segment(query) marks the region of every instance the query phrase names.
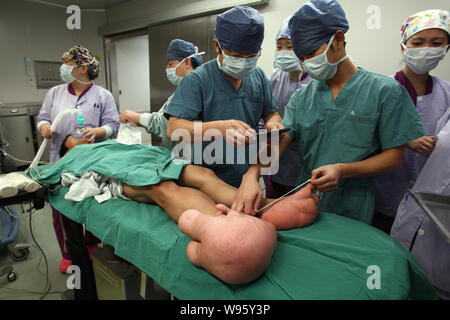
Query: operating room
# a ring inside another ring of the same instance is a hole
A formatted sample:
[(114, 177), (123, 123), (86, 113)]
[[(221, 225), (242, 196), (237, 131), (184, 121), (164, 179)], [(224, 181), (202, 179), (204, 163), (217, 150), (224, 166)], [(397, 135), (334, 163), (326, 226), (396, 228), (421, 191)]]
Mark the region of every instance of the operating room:
[[(246, 312), (272, 313), (270, 300), (450, 300), (450, 283), (450, 21), (448, 0), (298, 0), (151, 0), (0, 0), (0, 300), (170, 300), (174, 302), (206, 300), (262, 301)], [(189, 305), (177, 314), (189, 314)]]

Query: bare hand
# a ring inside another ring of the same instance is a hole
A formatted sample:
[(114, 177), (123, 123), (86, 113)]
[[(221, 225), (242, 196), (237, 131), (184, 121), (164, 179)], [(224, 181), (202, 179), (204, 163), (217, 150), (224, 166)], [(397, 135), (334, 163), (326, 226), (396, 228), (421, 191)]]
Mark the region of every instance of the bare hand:
[(123, 123), (132, 123), (138, 126), (140, 125), (140, 120), (141, 114), (129, 110), (125, 110), (120, 116), (120, 122)]
[(434, 150), (436, 143), (434, 136), (425, 136), (418, 139), (412, 141), (408, 143), (408, 148), (409, 148), (418, 153), (426, 157), (429, 157)]
[(97, 135), (96, 129), (94, 128), (85, 128), (83, 131), (83, 139), (85, 139), (86, 143), (90, 144), (94, 142)]
[(52, 139), (53, 137), (53, 133), (51, 129), (51, 125), (46, 123), (44, 124), (42, 124), (39, 129), (42, 136), (46, 139)]
[(231, 209), (238, 212), (242, 212), (249, 215), (255, 215), (259, 208), (263, 197), (262, 191), (258, 181), (255, 177), (244, 175), (241, 185), (236, 195), (233, 203)]
[(343, 175), (342, 168), (338, 163), (334, 165), (329, 165), (321, 167), (315, 170), (313, 170), (312, 175), (311, 182), (313, 186), (321, 192), (331, 192), (337, 190), (339, 182)]
[(256, 134), (255, 130), (250, 127), (249, 125), (242, 121), (238, 120), (227, 120), (225, 121), (219, 121), (218, 128), (222, 133), (228, 143), (233, 144), (237, 146), (243, 146), (247, 145), (251, 142), (256, 141)]
[(265, 127), (267, 131), (280, 130), (285, 128), (285, 127), (282, 123), (274, 121), (272, 121), (265, 124)]

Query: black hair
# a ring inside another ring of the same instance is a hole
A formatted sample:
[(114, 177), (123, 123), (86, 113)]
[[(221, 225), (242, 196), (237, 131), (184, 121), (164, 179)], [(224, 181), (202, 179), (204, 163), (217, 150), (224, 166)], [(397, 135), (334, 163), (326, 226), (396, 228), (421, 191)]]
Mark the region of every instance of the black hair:
[(66, 141), (69, 136), (68, 134), (64, 140), (59, 151), (59, 155), (61, 159), (68, 151), (68, 149), (66, 145), (65, 146)]
[(192, 69), (195, 69), (200, 66), (194, 61), (195, 60), (190, 59), (192, 67), (194, 68)]

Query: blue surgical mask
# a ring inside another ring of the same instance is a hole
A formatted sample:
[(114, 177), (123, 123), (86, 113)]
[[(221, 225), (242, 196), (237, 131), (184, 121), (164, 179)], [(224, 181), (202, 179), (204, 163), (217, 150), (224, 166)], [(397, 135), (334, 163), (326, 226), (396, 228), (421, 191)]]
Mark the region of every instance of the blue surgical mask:
[(249, 74), (256, 68), (257, 62), (260, 56), (260, 53), (254, 57), (248, 58), (239, 58), (226, 55), (223, 49), (221, 48), (223, 55), (223, 59), (221, 67), (218, 60), (219, 68), (226, 74), (235, 79), (239, 79), (240, 80), (244, 78)]
[(72, 71), (74, 67), (66, 64), (62, 64), (60, 68), (60, 76), (64, 83), (70, 83), (76, 80), (74, 76), (73, 78)]
[(429, 47), (411, 48), (407, 48), (402, 42), (401, 44), (404, 49), (402, 60), (406, 63), (413, 72), (417, 74), (426, 74), (437, 67), (440, 61), (444, 59), (445, 55), (446, 55), (448, 46), (444, 47)]
[(274, 64), (275, 68), (278, 68), (285, 72), (291, 72), (299, 70), (301, 70), (300, 63), (298, 58), (295, 54), (293, 50), (282, 50), (280, 51), (276, 51), (275, 54), (275, 62)]
[(313, 58), (307, 60), (302, 63), (305, 70), (313, 79), (321, 81), (325, 81), (331, 79), (336, 75), (338, 68), (339, 64), (348, 58), (348, 54), (336, 63), (334, 65), (328, 61), (327, 53), (334, 39), (334, 35), (330, 40), (326, 49), (323, 53)]

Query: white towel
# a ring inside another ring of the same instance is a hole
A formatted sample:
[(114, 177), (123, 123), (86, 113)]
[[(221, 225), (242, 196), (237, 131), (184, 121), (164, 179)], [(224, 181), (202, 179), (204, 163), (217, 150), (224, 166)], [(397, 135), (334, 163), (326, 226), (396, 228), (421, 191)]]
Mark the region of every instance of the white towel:
[(5, 198), (12, 197), (18, 194), (18, 189), (12, 184), (8, 181), (3, 179), (4, 178), (0, 178), (0, 198)]
[(40, 188), (39, 184), (31, 179), (22, 172), (12, 172), (14, 173), (9, 173), (2, 177), (3, 180), (7, 181), (19, 190), (24, 190), (27, 192), (34, 192)]
[(113, 198), (120, 198), (130, 200), (123, 193), (122, 182), (119, 180), (107, 177), (94, 172), (85, 172), (80, 177), (67, 173), (63, 173), (61, 176), (61, 184), (64, 186), (70, 186), (69, 191), (65, 196), (65, 199), (77, 202), (80, 202), (90, 197), (94, 197), (98, 203), (102, 203)]

